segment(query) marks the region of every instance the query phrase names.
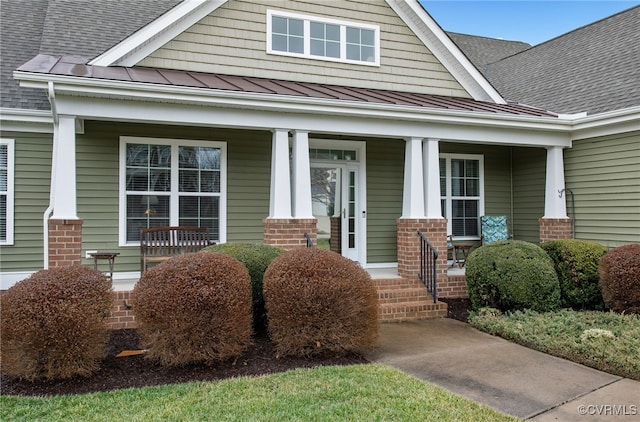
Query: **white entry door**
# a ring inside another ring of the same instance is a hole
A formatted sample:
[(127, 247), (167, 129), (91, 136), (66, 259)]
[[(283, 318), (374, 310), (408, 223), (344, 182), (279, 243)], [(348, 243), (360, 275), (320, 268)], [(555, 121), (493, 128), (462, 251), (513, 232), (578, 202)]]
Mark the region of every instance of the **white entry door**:
[(337, 164), (311, 163), (311, 184), (313, 211), (314, 217), (318, 219), (318, 246), (328, 248), (356, 262), (361, 260), (360, 253), (361, 233), (365, 226), (364, 211), (360, 203), (359, 180), (359, 170), (357, 165)]

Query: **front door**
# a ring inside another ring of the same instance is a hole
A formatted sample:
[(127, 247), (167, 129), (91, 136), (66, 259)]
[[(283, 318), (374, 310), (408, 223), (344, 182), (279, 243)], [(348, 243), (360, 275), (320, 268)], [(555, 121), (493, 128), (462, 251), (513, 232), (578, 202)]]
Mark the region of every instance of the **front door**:
[(364, 224), (363, 218), (359, 218), (362, 212), (359, 197), (359, 176), (358, 166), (353, 164), (311, 163), (311, 175), (313, 214), (318, 221), (318, 246), (333, 250), (354, 261), (360, 261), (359, 249), (360, 239)]

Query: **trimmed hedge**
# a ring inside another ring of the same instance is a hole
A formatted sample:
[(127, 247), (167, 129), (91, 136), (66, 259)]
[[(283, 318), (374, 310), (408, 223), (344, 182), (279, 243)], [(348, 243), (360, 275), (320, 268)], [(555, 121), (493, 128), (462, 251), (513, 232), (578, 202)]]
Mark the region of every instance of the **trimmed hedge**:
[(287, 252), (274, 259), (264, 275), (264, 295), (267, 312), (269, 333), (279, 355), (307, 356), (316, 355), (341, 355), (351, 352), (363, 352), (375, 347), (378, 335), (378, 310), (377, 291), (368, 273), (356, 263), (334, 252), (317, 248), (299, 248)]
[(249, 275), (243, 264), (228, 255), (217, 253), (193, 253), (174, 257), (146, 271), (134, 289), (132, 301), (144, 348), (148, 350), (145, 356), (166, 366), (175, 366), (196, 363), (208, 364), (242, 354), (251, 343), (252, 328), (251, 291)]
[(530, 309), (541, 312), (558, 309), (560, 305), (560, 291), (558, 279), (551, 260), (544, 250), (534, 244), (517, 240), (507, 240), (490, 243), (475, 249), (469, 256), (465, 265), (468, 290), (473, 309), (477, 310), (483, 307), (491, 307), (504, 311)]
[(561, 292), (561, 302), (563, 306), (579, 309), (602, 310), (604, 306), (601, 290), (599, 284), (598, 265), (600, 260), (608, 250), (605, 246), (592, 241), (569, 239), (544, 242), (541, 246), (554, 262), (554, 267), (558, 276)]
[(600, 259), (599, 270), (601, 291), (606, 307), (616, 312), (623, 312), (640, 314), (640, 244), (631, 244), (612, 249)]
[(241, 243), (225, 243), (204, 248), (203, 251), (208, 252), (219, 252), (224, 253), (242, 262), (246, 267), (249, 273), (251, 280), (253, 307), (254, 327), (261, 330), (266, 324), (266, 314), (262, 287), (264, 274), (270, 263), (285, 251), (270, 245), (263, 244)]
[(9, 288), (0, 298), (0, 313), (2, 370), (8, 375), (32, 380), (39, 379), (64, 379), (76, 376), (89, 376), (98, 369), (108, 340), (108, 330), (106, 325), (113, 303), (110, 280), (100, 272), (87, 267), (77, 265), (43, 270)]

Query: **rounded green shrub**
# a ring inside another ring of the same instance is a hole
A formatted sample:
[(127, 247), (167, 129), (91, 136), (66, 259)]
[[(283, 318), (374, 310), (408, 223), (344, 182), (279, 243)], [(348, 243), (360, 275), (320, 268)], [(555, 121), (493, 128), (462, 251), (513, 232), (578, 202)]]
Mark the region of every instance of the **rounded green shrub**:
[(89, 376), (98, 369), (108, 340), (109, 331), (106, 325), (113, 303), (110, 280), (99, 272), (86, 266), (58, 267), (40, 271), (11, 287), (1, 296), (0, 315), (2, 370), (8, 375), (32, 380), (39, 379), (64, 379), (76, 376)]
[(607, 251), (606, 247), (596, 242), (583, 240), (569, 239), (546, 241), (541, 246), (554, 262), (554, 267), (558, 276), (561, 292), (561, 305), (579, 309), (601, 310), (605, 308), (599, 284), (598, 265), (601, 258)]
[(264, 274), (272, 260), (284, 252), (283, 250), (273, 246), (264, 244), (240, 243), (225, 243), (204, 248), (203, 251), (208, 252), (220, 252), (231, 256), (243, 263), (246, 267), (249, 273), (251, 279), (253, 307), (254, 327), (257, 329), (263, 329), (266, 324), (266, 317), (262, 285)]
[(230, 256), (219, 253), (193, 253), (174, 257), (146, 271), (134, 288), (133, 297), (133, 307), (139, 326), (143, 347), (148, 350), (145, 356), (165, 366), (176, 366), (194, 363), (210, 363), (241, 355), (251, 343), (252, 328), (251, 289), (249, 275), (244, 265)]
[(269, 333), (279, 355), (305, 356), (320, 355), (343, 355), (350, 352), (360, 353), (375, 347), (378, 335), (378, 310), (377, 291), (368, 273), (356, 263), (334, 252), (317, 248), (299, 248), (287, 252), (274, 259), (264, 275), (264, 295), (267, 312)]
[(601, 258), (599, 265), (600, 285), (604, 302), (607, 308), (617, 312), (623, 312), (640, 314), (640, 244), (630, 244), (612, 249)]
[(476, 249), (469, 255), (466, 265), (466, 275), (468, 290), (473, 309), (477, 310), (483, 307), (492, 307), (504, 311), (530, 309), (541, 312), (558, 309), (560, 305), (560, 291), (558, 279), (551, 260), (547, 254), (538, 246), (527, 242), (516, 240), (504, 240), (482, 246)]

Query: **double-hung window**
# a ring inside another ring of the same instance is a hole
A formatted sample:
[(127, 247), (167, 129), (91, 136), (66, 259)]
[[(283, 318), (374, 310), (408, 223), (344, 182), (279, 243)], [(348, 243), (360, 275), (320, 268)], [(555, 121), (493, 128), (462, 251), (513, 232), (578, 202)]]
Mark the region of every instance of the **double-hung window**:
[(440, 180), (442, 215), (448, 219), (448, 232), (458, 238), (475, 239), (480, 238), (480, 216), (484, 213), (483, 162), (483, 156), (477, 155), (440, 154)]
[(267, 53), (316, 59), (368, 65), (379, 65), (380, 49), (380, 33), (379, 26), (296, 14), (277, 11), (267, 10)]
[(13, 245), (14, 210), (14, 139), (0, 139), (0, 245)]
[(212, 240), (219, 242), (225, 241), (226, 147), (224, 143), (203, 141), (171, 140), (150, 138), (121, 137), (120, 150), (120, 245), (134, 244), (139, 241), (140, 229), (165, 226), (192, 226), (209, 228)]

